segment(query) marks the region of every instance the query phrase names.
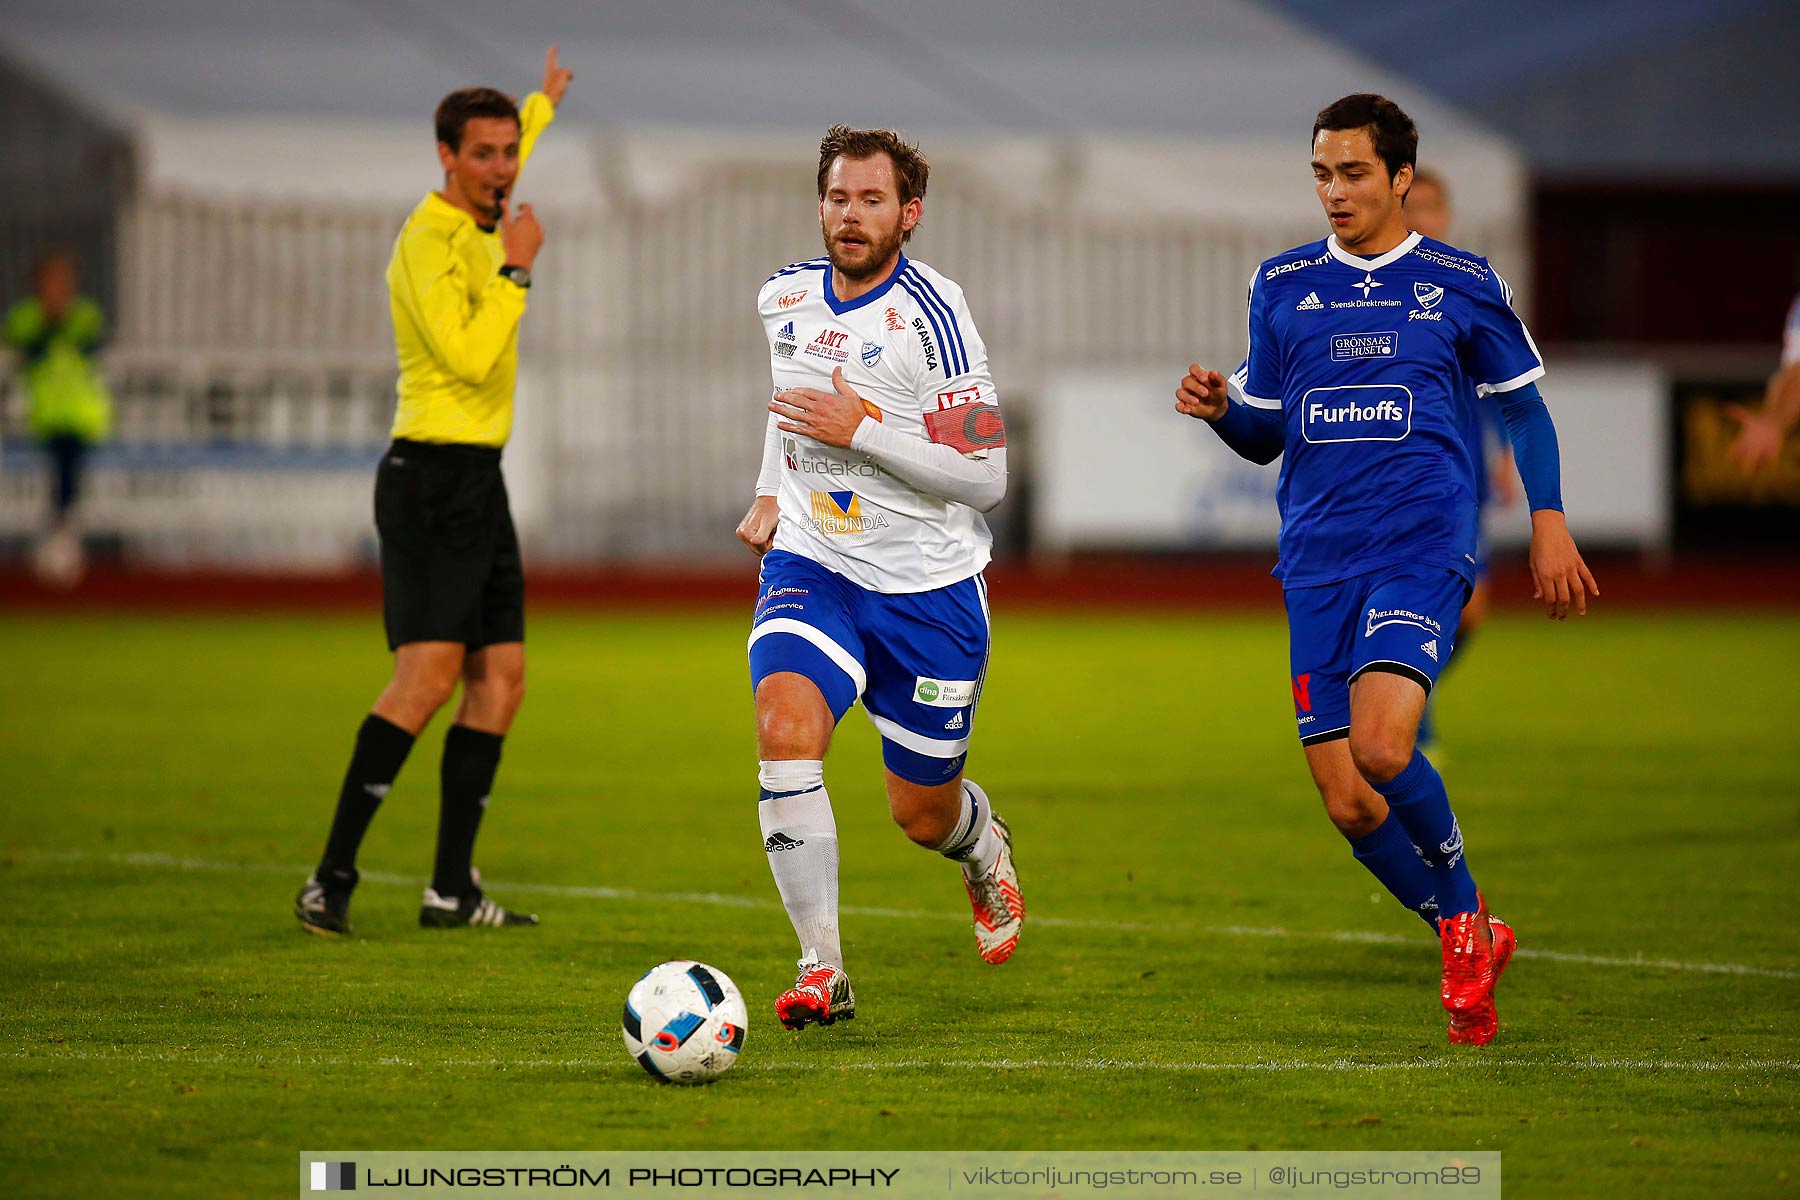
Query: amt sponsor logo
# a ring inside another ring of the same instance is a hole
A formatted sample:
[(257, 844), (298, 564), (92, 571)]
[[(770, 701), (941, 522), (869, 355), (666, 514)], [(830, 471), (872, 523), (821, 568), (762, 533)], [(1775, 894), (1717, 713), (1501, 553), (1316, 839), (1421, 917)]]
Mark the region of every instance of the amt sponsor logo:
[(1313, 444), (1364, 441), (1400, 441), (1409, 434), (1414, 399), (1409, 390), (1402, 385), (1374, 384), (1311, 389), (1302, 398), (1303, 434), (1306, 441)]

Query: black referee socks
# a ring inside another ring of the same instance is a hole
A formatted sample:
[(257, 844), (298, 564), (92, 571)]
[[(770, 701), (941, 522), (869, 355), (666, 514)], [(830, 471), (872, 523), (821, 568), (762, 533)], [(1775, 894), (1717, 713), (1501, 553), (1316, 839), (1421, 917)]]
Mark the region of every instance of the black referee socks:
[(414, 735), (371, 712), (359, 729), (352, 758), (344, 780), (319, 873), (320, 882), (328, 882), (325, 872), (333, 870), (347, 872), (353, 870), (358, 849), (378, 807), (397, 776), (414, 743)]
[(473, 847), (499, 764), (504, 737), (452, 723), (445, 738), (441, 770), (440, 820), (432, 888), (442, 897), (462, 897), (473, 885), (471, 869)]

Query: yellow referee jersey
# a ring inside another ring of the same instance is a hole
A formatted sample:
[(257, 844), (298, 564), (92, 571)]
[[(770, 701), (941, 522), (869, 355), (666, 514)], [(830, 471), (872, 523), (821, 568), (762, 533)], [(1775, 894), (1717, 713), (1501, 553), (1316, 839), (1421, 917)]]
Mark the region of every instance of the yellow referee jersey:
[[(396, 241), (386, 275), (399, 364), (398, 405), (391, 436), (417, 441), (504, 447), (512, 426), (518, 326), (526, 307), (526, 291), (497, 274), (505, 259), (499, 230), (484, 231), (471, 216), (432, 191), (410, 214)], [(546, 96), (532, 92), (521, 107), (520, 165), (522, 169), (539, 133), (553, 120), (554, 108)]]

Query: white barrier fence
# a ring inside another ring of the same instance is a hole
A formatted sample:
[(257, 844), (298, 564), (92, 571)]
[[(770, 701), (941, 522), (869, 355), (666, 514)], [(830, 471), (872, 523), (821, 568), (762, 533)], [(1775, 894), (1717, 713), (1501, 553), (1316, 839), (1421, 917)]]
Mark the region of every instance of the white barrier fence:
[[(394, 365), (383, 271), (404, 211), (205, 199), (168, 190), (141, 196), (122, 214), (119, 329), (107, 361), (120, 409), (116, 440), (96, 461), (86, 525), (122, 533), (132, 554), (157, 560), (275, 566), (345, 562), (369, 553), (371, 470), (391, 419)], [(811, 180), (790, 170), (747, 165), (660, 200), (598, 199), (591, 208), (543, 211), (548, 236), (523, 329), (516, 432), (507, 454), (509, 483), (527, 550), (541, 560), (688, 557), (735, 553), (731, 531), (751, 493), (765, 412), (767, 350), (754, 311), (755, 290), (775, 267), (820, 252)], [(1081, 403), (1098, 415), (1128, 402), (1108, 364), (1175, 377), (1193, 357), (1233, 363), (1241, 350), (1244, 286), (1261, 257), (1319, 235), (1313, 226), (1096, 217), (1002, 194), (991, 184), (945, 172), (933, 181), (927, 220), (909, 251), (963, 283), (991, 354), (1003, 401), (1027, 438), (1041, 397), (1056, 381), (1084, 371)], [(23, 534), (40, 523), (45, 483), (21, 452), (17, 396), (5, 408), (8, 471), (0, 476), (0, 534)], [(1468, 230), (1468, 242), (1508, 261), (1523, 261), (1521, 229), (1499, 225)]]

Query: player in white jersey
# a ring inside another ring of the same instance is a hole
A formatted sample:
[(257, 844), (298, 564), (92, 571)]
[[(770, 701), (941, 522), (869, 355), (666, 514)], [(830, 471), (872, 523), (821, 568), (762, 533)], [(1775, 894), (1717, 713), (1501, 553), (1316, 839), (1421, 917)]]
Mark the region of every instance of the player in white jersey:
[(891, 815), (913, 841), (961, 864), (982, 959), (1004, 963), (1016, 946), (1025, 916), (1007, 826), (963, 770), (986, 669), (989, 637), (985, 584), (991, 539), (981, 514), (1001, 501), (1006, 484), (1005, 433), (983, 346), (958, 286), (901, 252), (921, 216), (929, 168), (919, 150), (891, 131), (832, 127), (821, 144), (817, 184), (826, 257), (782, 267), (761, 289), (758, 308), (769, 340), (774, 390), (755, 500), (736, 534), (764, 559), (749, 649), (757, 717), (762, 832), (773, 875), (801, 945), (798, 979), (776, 1002), (777, 1019), (792, 1029), (854, 1017), (855, 1000), (844, 965), (837, 909), (838, 838), (823, 778), (823, 760), (836, 724), (859, 698), (881, 734)]

